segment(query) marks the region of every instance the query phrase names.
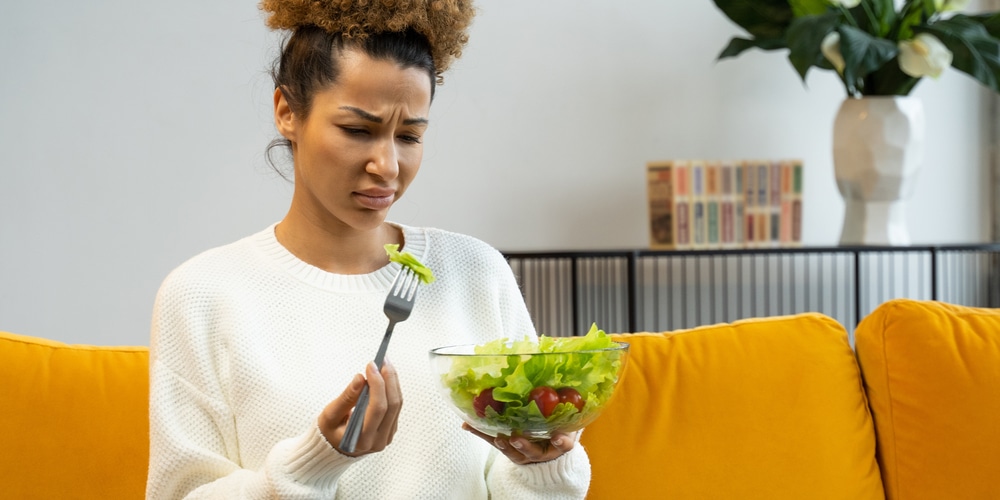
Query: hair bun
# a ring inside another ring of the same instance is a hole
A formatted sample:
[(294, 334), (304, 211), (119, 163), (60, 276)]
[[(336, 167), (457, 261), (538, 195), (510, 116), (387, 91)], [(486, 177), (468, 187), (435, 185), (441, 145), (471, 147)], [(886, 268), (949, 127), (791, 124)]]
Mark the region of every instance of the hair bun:
[(294, 30), (301, 26), (313, 25), (332, 33), (341, 33), (346, 38), (363, 38), (373, 33), (386, 32), (399, 32), (410, 28), (426, 37), (432, 48), (432, 54), (438, 74), (444, 72), (455, 58), (459, 58), (468, 39), (467, 30), (476, 12), (471, 0), (261, 0), (260, 9), (267, 13), (266, 24), (269, 28), (279, 30)]

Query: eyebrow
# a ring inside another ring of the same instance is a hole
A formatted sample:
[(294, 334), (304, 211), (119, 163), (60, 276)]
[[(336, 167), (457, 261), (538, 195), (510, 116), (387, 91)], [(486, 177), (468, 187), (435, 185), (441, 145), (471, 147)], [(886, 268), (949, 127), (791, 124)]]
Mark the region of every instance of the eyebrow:
[[(340, 106), (340, 109), (352, 112), (365, 120), (380, 124), (384, 121), (381, 117), (372, 114), (359, 108), (351, 106)], [(430, 122), (425, 118), (410, 118), (403, 121), (403, 125), (427, 124)]]

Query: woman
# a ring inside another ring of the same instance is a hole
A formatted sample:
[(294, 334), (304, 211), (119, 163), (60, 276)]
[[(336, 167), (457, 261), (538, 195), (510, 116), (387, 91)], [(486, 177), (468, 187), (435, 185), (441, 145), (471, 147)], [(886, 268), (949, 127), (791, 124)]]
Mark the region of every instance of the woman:
[[(147, 498), (583, 498), (591, 477), (588, 457), (572, 436), (558, 435), (543, 443), (486, 436), (459, 424), (436, 389), (427, 358), (428, 348), (535, 334), (510, 268), (496, 250), (473, 238), (435, 229), (418, 228), (387, 222), (387, 211), (404, 193), (419, 169), (432, 98), (441, 73), (463, 47), (473, 8), (466, 2), (384, 2), (341, 8), (346, 2), (264, 1), (270, 27), (291, 30), (275, 72), (274, 114), (276, 127), (291, 151), (294, 169), (294, 190), (289, 210), (280, 222), (237, 242), (199, 254), (170, 273), (157, 295), (152, 328), (150, 417), (151, 453)], [(371, 363), (387, 322), (381, 309), (398, 265), (388, 261), (383, 245), (398, 244), (433, 270), (438, 280), (423, 287), (410, 318), (397, 326), (382, 370)], [(349, 416), (366, 382), (371, 397), (355, 453), (337, 449)]]

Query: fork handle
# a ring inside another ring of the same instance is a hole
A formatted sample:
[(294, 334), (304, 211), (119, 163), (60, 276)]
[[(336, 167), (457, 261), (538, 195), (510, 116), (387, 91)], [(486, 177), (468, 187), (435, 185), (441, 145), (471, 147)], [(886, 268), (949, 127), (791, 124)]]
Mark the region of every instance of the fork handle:
[(381, 370), (392, 332), (396, 323), (395, 321), (390, 321), (382, 340), (374, 361), (378, 369)]
[(349, 420), (339, 447), (342, 452), (349, 453), (354, 453), (358, 439), (362, 430), (364, 417), (369, 401), (369, 387), (365, 384)]
[[(369, 401), (369, 386), (366, 384), (363, 388), (355, 407), (350, 417), (339, 447), (341, 451), (348, 453), (354, 453), (358, 439), (363, 428), (363, 421)], [(381, 343), (374, 362), (379, 370), (381, 370), (389, 341), (396, 322), (390, 321)]]

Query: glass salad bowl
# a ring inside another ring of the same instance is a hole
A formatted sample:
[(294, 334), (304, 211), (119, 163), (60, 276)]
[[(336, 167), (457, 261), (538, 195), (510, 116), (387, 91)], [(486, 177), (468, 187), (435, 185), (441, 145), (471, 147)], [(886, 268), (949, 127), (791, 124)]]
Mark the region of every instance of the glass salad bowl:
[(541, 336), (536, 340), (509, 341), (504, 339), (481, 345), (468, 344), (435, 348), (429, 352), (433, 373), (438, 379), (441, 392), (459, 417), (474, 428), (488, 435), (522, 436), (541, 440), (548, 439), (557, 431), (569, 433), (583, 428), (597, 418), (610, 400), (627, 362), (628, 344), (613, 341), (595, 326), (587, 336), (559, 338)]

